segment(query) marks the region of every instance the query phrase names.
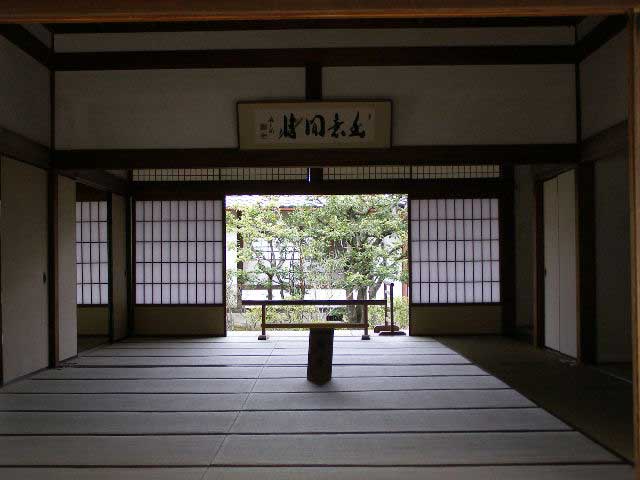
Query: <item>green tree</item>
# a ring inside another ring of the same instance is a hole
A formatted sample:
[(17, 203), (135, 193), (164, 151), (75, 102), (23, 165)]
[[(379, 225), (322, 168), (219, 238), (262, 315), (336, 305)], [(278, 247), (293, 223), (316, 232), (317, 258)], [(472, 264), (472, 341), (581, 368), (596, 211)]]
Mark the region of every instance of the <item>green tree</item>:
[(237, 233), (241, 239), (238, 245), (228, 245), (229, 248), (236, 248), (238, 260), (251, 268), (237, 271), (237, 279), (239, 292), (247, 285), (252, 285), (267, 290), (268, 299), (273, 300), (274, 290), (278, 290), (281, 298), (285, 298), (285, 291), (291, 290), (291, 265), (296, 259), (299, 241), (296, 237), (299, 233), (287, 220), (287, 214), (278, 206), (277, 197), (262, 197), (259, 202), (244, 207), (235, 214), (227, 217), (228, 229)]
[(287, 291), (292, 297), (303, 298), (309, 289), (344, 289), (347, 298), (372, 299), (385, 280), (404, 280), (402, 264), (406, 257), (407, 228), (406, 197), (402, 195), (351, 195), (347, 196), (307, 196), (302, 206), (285, 211), (281, 208), (276, 197), (265, 197), (259, 202), (242, 208), (241, 217), (230, 216), (229, 227), (237, 230), (243, 239), (243, 245), (238, 250), (238, 260), (252, 264), (255, 268), (239, 272), (238, 281), (239, 288), (250, 283), (267, 290), (269, 299), (273, 298), (274, 287), (279, 289), (281, 299)]
[(406, 257), (407, 228), (406, 207), (406, 197), (402, 195), (346, 195), (324, 197), (322, 208), (314, 209), (312, 215), (316, 230), (309, 243), (320, 243), (313, 248), (313, 252), (324, 251), (325, 255), (315, 258), (320, 265), (326, 265), (326, 271), (331, 272), (331, 280), (335, 288), (345, 289), (347, 298), (365, 299), (374, 297), (385, 280), (402, 280), (402, 263)]

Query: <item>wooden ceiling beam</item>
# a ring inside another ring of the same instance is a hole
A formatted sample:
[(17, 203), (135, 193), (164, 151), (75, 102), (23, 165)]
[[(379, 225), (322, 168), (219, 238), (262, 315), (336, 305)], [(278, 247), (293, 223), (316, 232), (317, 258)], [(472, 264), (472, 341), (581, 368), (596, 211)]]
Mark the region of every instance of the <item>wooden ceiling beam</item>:
[(574, 47), (570, 45), (547, 46), (547, 45), (534, 46), (412, 47), (344, 48), (254, 49), (234, 50), (94, 52), (56, 53), (52, 67), (57, 71), (166, 69), (225, 68), (259, 68), (304, 67), (310, 64), (316, 64), (324, 67), (341, 66), (395, 66), (418, 65), (476, 65), (569, 64), (575, 61)]
[(576, 144), (519, 144), (510, 145), (396, 146), (389, 149), (338, 149), (316, 150), (246, 150), (215, 148), (192, 149), (58, 150), (54, 152), (54, 167), (59, 170), (98, 169), (130, 169), (213, 168), (236, 167), (250, 168), (265, 167), (308, 167), (394, 165), (501, 164), (578, 163), (578, 150)]
[(498, 18), (451, 18), (353, 19), (285, 20), (247, 21), (203, 21), (181, 22), (91, 23), (77, 23), (45, 24), (55, 34), (100, 34), (123, 33), (164, 33), (218, 31), (275, 30), (308, 29), (395, 29), (418, 28), (503, 28), (534, 27), (570, 27), (579, 23), (585, 17), (500, 17)]
[(0, 22), (17, 23), (39, 22), (44, 23), (136, 22), (222, 21), (349, 19), (362, 18), (368, 19), (383, 18), (397, 19), (406, 18), (463, 17), (563, 16), (604, 15), (618, 14), (640, 6), (640, 0), (369, 0), (365, 2), (357, 0), (325, 0), (321, 2), (309, 2), (305, 0), (184, 0), (180, 2), (173, 0), (147, 0), (143, 1), (115, 0), (97, 2), (88, 0), (4, 0), (0, 9)]

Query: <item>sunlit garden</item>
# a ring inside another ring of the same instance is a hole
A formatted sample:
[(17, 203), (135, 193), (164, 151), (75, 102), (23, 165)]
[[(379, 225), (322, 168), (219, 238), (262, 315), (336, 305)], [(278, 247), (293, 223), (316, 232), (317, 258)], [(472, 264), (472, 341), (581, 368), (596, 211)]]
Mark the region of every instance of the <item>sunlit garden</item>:
[[(347, 195), (325, 196), (298, 195), (294, 196), (250, 196), (226, 197), (227, 275), (227, 321), (229, 330), (260, 330), (261, 309), (245, 305), (245, 301), (266, 300), (308, 300), (319, 301), (388, 299), (387, 306), (391, 304), (391, 286), (393, 282), (394, 322), (402, 329), (408, 328), (407, 269), (407, 200), (405, 195)], [(363, 307), (359, 305), (328, 306), (306, 305), (269, 306), (266, 315), (269, 323), (297, 323), (322, 322), (329, 318), (358, 323), (363, 319)], [(370, 326), (380, 325), (389, 320), (390, 309), (382, 305), (370, 305), (367, 317)]]

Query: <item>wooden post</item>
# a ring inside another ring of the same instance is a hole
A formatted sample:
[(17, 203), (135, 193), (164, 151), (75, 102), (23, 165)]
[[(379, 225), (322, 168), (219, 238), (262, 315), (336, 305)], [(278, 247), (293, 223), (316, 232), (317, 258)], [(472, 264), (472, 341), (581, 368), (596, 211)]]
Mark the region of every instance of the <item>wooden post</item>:
[(259, 335), (258, 340), (267, 340), (266, 329), (266, 304), (262, 304), (261, 307), (261, 335)]
[[(640, 236), (640, 184), (638, 180), (640, 176), (640, 85), (640, 40), (638, 30), (638, 12), (632, 9), (630, 16), (629, 27), (630, 31), (629, 66), (629, 102), (628, 120), (629, 162), (630, 224), (631, 236), (630, 240), (631, 296), (631, 321), (632, 325), (633, 361), (634, 431), (634, 454), (636, 466), (640, 460), (639, 436), (640, 422), (638, 411), (640, 402), (639, 375), (639, 348), (640, 344), (639, 313), (638, 303), (640, 295), (639, 291), (640, 283), (640, 247), (638, 243)], [(640, 469), (636, 468), (636, 478), (640, 479)]]
[(59, 303), (59, 290), (57, 282), (58, 268), (58, 249), (59, 245), (58, 236), (58, 221), (59, 217), (58, 206), (58, 191), (59, 183), (58, 174), (54, 171), (48, 172), (48, 267), (46, 272), (43, 272), (43, 282), (47, 284), (48, 292), (48, 322), (49, 344), (49, 367), (54, 368), (58, 366), (60, 360), (59, 355), (59, 311), (58, 307)]
[(393, 332), (395, 328), (394, 317), (394, 283), (390, 283), (390, 317), (391, 329), (389, 329)]
[(363, 340), (370, 340), (370, 336), (368, 332), (368, 304), (364, 303), (366, 304), (363, 304), (363, 313), (364, 329), (364, 333), (361, 338)]

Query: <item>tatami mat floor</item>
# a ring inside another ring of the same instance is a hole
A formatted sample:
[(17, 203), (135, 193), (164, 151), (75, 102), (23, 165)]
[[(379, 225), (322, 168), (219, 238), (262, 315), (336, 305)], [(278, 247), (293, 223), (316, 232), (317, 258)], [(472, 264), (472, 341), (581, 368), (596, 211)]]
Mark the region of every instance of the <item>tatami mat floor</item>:
[(333, 381), (325, 386), (315, 386), (306, 381), (306, 337), (294, 331), (259, 342), (253, 334), (232, 335), (226, 338), (168, 339), (133, 338), (86, 352), (60, 369), (44, 371), (0, 390), (0, 479), (237, 480), (259, 478), (266, 480), (381, 480), (394, 479), (473, 480), (632, 479), (632, 468), (614, 454), (574, 430), (462, 356), (433, 339), (406, 337), (376, 337), (367, 342), (352, 334), (335, 337)]

